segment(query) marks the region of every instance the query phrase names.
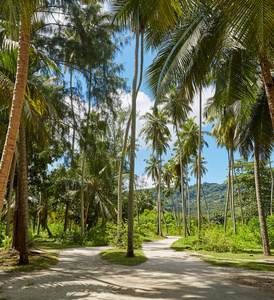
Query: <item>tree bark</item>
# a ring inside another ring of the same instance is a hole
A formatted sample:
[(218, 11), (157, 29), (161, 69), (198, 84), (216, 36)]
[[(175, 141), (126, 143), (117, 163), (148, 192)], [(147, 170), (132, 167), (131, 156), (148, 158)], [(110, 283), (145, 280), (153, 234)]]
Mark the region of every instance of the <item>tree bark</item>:
[(236, 220), (235, 211), (234, 194), (234, 161), (233, 148), (232, 146), (231, 153), (231, 174), (232, 172), (231, 181), (231, 211), (233, 224), (234, 234), (236, 234)]
[(231, 190), (230, 184), (231, 182), (230, 177), (230, 173), (231, 165), (229, 149), (227, 150), (228, 152), (228, 159), (229, 163), (228, 174), (228, 182), (227, 199), (225, 208), (224, 225), (224, 232), (226, 232), (227, 220), (229, 206), (230, 198), (230, 188)]
[(273, 215), (273, 173), (271, 164), (271, 160), (269, 159), (270, 170), (271, 178), (271, 191), (270, 206), (270, 215)]
[(209, 225), (211, 224), (210, 215), (208, 205), (204, 191), (203, 186), (201, 186), (202, 191), (205, 202), (205, 204), (207, 212)]
[(166, 230), (166, 234), (168, 235), (168, 229), (166, 221), (164, 214), (163, 208), (162, 210), (163, 218)]
[(198, 221), (198, 231), (201, 231), (201, 206), (200, 202), (201, 186), (201, 136), (202, 118), (202, 88), (200, 88), (199, 107), (199, 130), (198, 149), (198, 161), (197, 180), (197, 203)]
[(69, 205), (69, 200), (66, 201), (65, 215), (64, 228), (64, 232), (66, 232), (68, 224), (68, 219)]
[(184, 195), (184, 190), (183, 173), (183, 167), (182, 152), (183, 154), (181, 143), (178, 127), (177, 123), (175, 124), (177, 139), (178, 139), (179, 147), (180, 165), (181, 179), (180, 177), (181, 189), (182, 207), (183, 224), (184, 228), (184, 235), (182, 236), (186, 237), (187, 233), (187, 224), (186, 207), (186, 203)]
[(162, 236), (161, 216), (161, 210), (162, 212), (161, 203), (161, 165), (160, 160), (161, 162), (161, 157), (159, 158), (158, 152), (157, 154), (158, 170), (158, 208), (157, 212), (158, 220), (158, 228), (157, 232), (159, 236)]
[(178, 234), (181, 235), (181, 225), (180, 212), (178, 200), (178, 194), (176, 190), (176, 202), (177, 206), (178, 220)]
[(86, 154), (84, 149), (83, 154), (82, 170), (81, 183), (81, 235), (84, 235), (85, 228), (85, 224), (84, 207), (84, 182), (85, 172)]
[(266, 220), (264, 212), (263, 203), (261, 192), (260, 171), (259, 147), (258, 146), (256, 142), (255, 141), (254, 158), (254, 166), (255, 186), (256, 194), (258, 210), (260, 225), (262, 238), (263, 250), (265, 256), (269, 256), (271, 255), (269, 242), (267, 230)]
[(239, 183), (237, 175), (235, 171), (235, 170), (234, 168), (234, 172), (237, 186), (239, 198), (240, 207), (241, 215), (242, 223), (244, 226), (244, 217), (243, 213), (242, 200), (242, 196)]
[(137, 91), (136, 87), (137, 85), (138, 69), (139, 35), (139, 16), (137, 13), (136, 37), (135, 51), (134, 68), (134, 73), (132, 87), (132, 110), (131, 114), (132, 114), (131, 136), (130, 159), (130, 172), (129, 185), (128, 208), (128, 235), (127, 252), (126, 257), (134, 257), (134, 240), (133, 242), (134, 234), (134, 184), (135, 162), (135, 156), (136, 122), (136, 105)]
[(41, 212), (42, 196), (42, 192), (40, 191), (39, 207), (38, 208), (39, 211), (38, 212), (37, 229), (37, 230), (36, 234), (39, 235), (40, 233), (41, 217)]
[(259, 55), (259, 58), (261, 69), (263, 79), (266, 93), (271, 118), (273, 130), (274, 130), (274, 87), (273, 78), (272, 78), (270, 65), (271, 65), (269, 61), (265, 56), (261, 55)]
[(19, 34), (19, 45), (18, 50), (17, 69), (11, 110), (8, 129), (5, 142), (4, 149), (2, 155), (0, 166), (0, 217), (1, 215), (3, 206), (3, 202), (8, 180), (15, 147), (18, 132), (21, 118), (21, 114), (26, 86), (28, 69), (29, 55), (30, 38), (31, 20), (31, 13), (27, 13), (21, 16), (21, 22)]
[(11, 169), (10, 176), (9, 190), (7, 204), (7, 213), (6, 230), (6, 236), (10, 237), (10, 212), (11, 208), (12, 196), (14, 182), (14, 178), (16, 166), (17, 157), (16, 159), (16, 153), (14, 153)]
[(27, 179), (27, 172), (26, 149), (26, 141), (25, 128), (20, 124), (19, 133), (19, 169), (18, 184), (16, 196), (16, 200), (14, 212), (13, 225), (13, 239), (12, 246), (19, 251), (20, 254), (19, 265), (23, 265), (28, 264), (28, 247), (27, 240), (29, 220), (28, 207)]

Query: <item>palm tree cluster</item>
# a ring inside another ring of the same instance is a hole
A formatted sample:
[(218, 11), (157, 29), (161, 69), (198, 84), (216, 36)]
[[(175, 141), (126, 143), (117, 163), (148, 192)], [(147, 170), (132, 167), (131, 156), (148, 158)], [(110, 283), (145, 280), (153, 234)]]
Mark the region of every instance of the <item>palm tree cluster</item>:
[[(134, 256), (133, 232), (135, 207), (138, 221), (143, 206), (150, 202), (142, 191), (136, 192), (135, 180), (137, 96), (143, 80), (144, 50), (153, 49), (157, 54), (145, 74), (148, 84), (155, 97), (155, 107), (141, 118), (145, 121), (141, 133), (152, 152), (145, 172), (152, 177), (157, 189), (158, 234), (162, 235), (161, 221), (164, 216), (162, 183), (166, 185), (166, 194), (170, 195), (178, 190), (181, 197), (183, 232), (184, 238), (190, 232), (189, 167), (197, 180), (197, 219), (199, 232), (203, 219), (201, 209), (201, 194), (203, 193), (210, 225), (210, 218), (206, 199), (201, 186), (201, 177), (207, 172), (201, 150), (207, 145), (202, 127), (202, 88), (209, 86), (214, 87), (214, 95), (207, 102), (204, 113), (207, 122), (213, 124), (212, 134), (220, 147), (225, 147), (228, 153), (228, 189), (225, 217), (227, 221), (229, 203), (234, 232), (237, 233), (234, 194), (235, 165), (234, 156), (236, 150), (246, 158), (254, 156), (255, 189), (265, 255), (270, 255), (270, 251), (261, 188), (260, 161), (269, 161), (273, 146), (274, 112), (273, 62), (274, 10), (273, 0), (160, 0), (121, 0), (109, 1), (112, 14), (103, 12), (99, 3), (105, 1), (5, 0), (0, 0), (1, 15), (0, 32), (0, 97), (1, 101), (0, 130), (6, 138), (0, 140), (2, 153), (0, 168), (0, 213), (5, 212), (8, 235), (9, 231), (13, 189), (15, 192), (15, 204), (13, 210), (13, 246), (20, 251), (20, 264), (28, 263), (27, 237), (30, 217), (37, 226), (37, 233), (41, 225), (50, 233), (48, 225), (51, 204), (64, 218), (64, 231), (71, 227), (73, 222), (80, 224), (82, 236), (86, 228), (102, 224), (117, 214), (117, 242), (119, 243), (122, 223), (125, 218), (128, 223), (128, 234), (127, 257)], [(125, 89), (125, 82), (119, 75), (123, 68), (113, 62), (118, 49), (115, 38), (124, 28), (132, 30), (135, 40), (134, 71), (131, 91), (132, 101), (130, 111), (121, 109), (118, 89)], [(125, 174), (129, 179), (128, 185), (127, 218), (122, 215), (123, 181)], [(199, 125), (189, 116), (195, 95), (199, 95)], [(163, 164), (163, 155), (169, 153), (171, 135), (168, 125), (174, 129), (176, 138), (174, 151), (167, 163)], [(176, 207), (173, 201), (174, 217), (177, 223), (179, 234), (181, 229), (178, 200)], [(62, 159), (63, 163), (49, 172), (48, 165), (58, 163)], [(58, 214), (52, 213), (51, 219), (59, 219)], [(7, 202), (3, 201), (8, 185)], [(130, 143), (128, 159), (125, 154)], [(29, 202), (31, 207), (36, 205), (36, 209), (28, 209)]]

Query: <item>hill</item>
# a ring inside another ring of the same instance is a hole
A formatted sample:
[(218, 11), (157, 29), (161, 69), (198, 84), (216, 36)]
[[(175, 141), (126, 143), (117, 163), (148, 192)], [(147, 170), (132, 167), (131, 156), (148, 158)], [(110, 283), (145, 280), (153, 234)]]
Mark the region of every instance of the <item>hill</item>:
[[(216, 211), (220, 211), (224, 212), (225, 208), (225, 204), (227, 195), (227, 185), (225, 184), (209, 183), (205, 182), (201, 185), (204, 192), (204, 194), (201, 190), (201, 203), (202, 213), (206, 215), (206, 212), (204, 196), (205, 195), (208, 205), (211, 214)], [(196, 214), (197, 200), (196, 184), (189, 187), (190, 211)], [(176, 198), (178, 199), (180, 208), (181, 210), (181, 196), (178, 190), (173, 196), (166, 199), (168, 203), (165, 207), (170, 210), (172, 210), (172, 199), (176, 205)], [(187, 200), (187, 208), (188, 206), (188, 198)]]

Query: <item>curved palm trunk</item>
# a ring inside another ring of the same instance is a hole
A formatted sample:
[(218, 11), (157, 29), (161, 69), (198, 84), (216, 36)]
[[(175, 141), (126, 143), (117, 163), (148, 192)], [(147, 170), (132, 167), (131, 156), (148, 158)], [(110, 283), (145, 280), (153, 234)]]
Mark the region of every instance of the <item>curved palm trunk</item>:
[(0, 215), (1, 215), (3, 206), (3, 202), (7, 185), (9, 175), (14, 152), (16, 140), (19, 128), (21, 118), (21, 114), (26, 86), (27, 78), (29, 55), (30, 36), (31, 22), (31, 14), (26, 14), (21, 18), (21, 22), (19, 36), (19, 43), (17, 65), (16, 79), (15, 83), (10, 116), (8, 129), (5, 142), (4, 149), (2, 155), (0, 166)]
[(177, 139), (178, 139), (179, 147), (180, 165), (181, 179), (180, 177), (181, 187), (182, 207), (183, 224), (184, 230), (184, 235), (182, 236), (186, 237), (187, 233), (187, 224), (186, 207), (186, 203), (184, 195), (184, 190), (183, 173), (183, 169), (182, 152), (183, 154), (181, 143), (178, 127), (177, 123), (175, 124)]
[(271, 65), (266, 56), (260, 55), (259, 58), (261, 69), (263, 79), (269, 108), (272, 123), (273, 131), (274, 129), (274, 86), (273, 79), (271, 73)]
[(259, 148), (256, 142), (255, 141), (254, 160), (254, 167), (255, 185), (257, 202), (259, 218), (261, 231), (263, 248), (264, 254), (265, 256), (269, 256), (271, 255), (269, 242), (267, 230), (266, 220), (264, 212), (262, 197), (261, 192), (260, 171), (259, 166), (260, 162), (259, 155)]
[[(121, 237), (122, 212), (122, 183), (123, 167), (125, 158), (126, 148), (129, 133), (129, 129), (131, 124), (132, 117), (132, 113), (131, 113), (128, 121), (125, 133), (124, 141), (122, 151), (120, 164), (119, 168), (118, 179), (118, 194), (117, 215), (117, 243), (120, 243)], [(142, 31), (141, 36), (141, 55), (140, 70), (140, 74), (139, 83), (136, 92), (136, 99), (142, 82), (143, 71), (144, 57), (144, 34)]]
[(187, 158), (187, 162), (186, 177), (187, 187), (188, 203), (188, 215), (189, 231), (191, 228), (191, 216), (190, 201), (190, 194), (189, 190), (188, 177), (188, 156)]
[(12, 196), (14, 180), (15, 171), (16, 167), (16, 163), (17, 159), (16, 157), (16, 153), (14, 153), (11, 169), (10, 176), (10, 180), (9, 189), (7, 205), (7, 213), (6, 230), (6, 236), (9, 236), (10, 226), (10, 216), (11, 206)]
[(201, 206), (200, 202), (201, 186), (201, 136), (202, 118), (202, 88), (200, 88), (199, 107), (199, 131), (198, 150), (198, 161), (197, 180), (197, 203), (198, 221), (198, 231), (201, 231)]
[(136, 104), (137, 92), (136, 85), (137, 87), (138, 66), (138, 62), (139, 40), (139, 17), (137, 13), (136, 39), (135, 50), (134, 74), (133, 78), (132, 91), (132, 110), (131, 114), (132, 114), (131, 136), (130, 159), (130, 168), (129, 185), (128, 208), (128, 235), (127, 252), (126, 257), (134, 257), (134, 247), (133, 240), (134, 232), (133, 234), (134, 226), (134, 183), (135, 161), (135, 148), (136, 126)]
[(76, 125), (74, 112), (73, 99), (72, 81), (72, 68), (70, 71), (70, 93), (71, 107), (73, 122), (73, 128), (72, 141), (71, 158), (71, 165), (73, 165), (74, 159), (74, 152), (75, 136), (75, 127)]
[[(39, 195), (40, 193), (39, 202), (39, 208), (38, 207), (39, 211), (38, 211), (37, 226), (36, 235), (39, 235), (40, 234), (41, 218), (41, 210), (39, 209), (41, 206), (42, 202), (42, 193), (40, 190)], [(35, 223), (34, 221), (34, 226), (32, 227), (35, 227)]]

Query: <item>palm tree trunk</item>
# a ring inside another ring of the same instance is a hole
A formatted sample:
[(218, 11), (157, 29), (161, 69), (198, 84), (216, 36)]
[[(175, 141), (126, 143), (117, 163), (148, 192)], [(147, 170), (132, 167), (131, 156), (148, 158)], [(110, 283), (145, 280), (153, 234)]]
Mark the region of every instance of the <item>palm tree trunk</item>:
[(68, 221), (69, 204), (69, 200), (67, 200), (66, 203), (65, 213), (64, 228), (64, 232), (65, 232), (67, 231)]
[(137, 92), (136, 85), (137, 87), (138, 67), (138, 63), (139, 41), (139, 16), (137, 13), (136, 39), (135, 50), (134, 69), (134, 73), (132, 87), (132, 110), (131, 114), (132, 114), (131, 136), (130, 159), (130, 168), (129, 185), (128, 208), (128, 235), (127, 252), (126, 257), (134, 257), (134, 249), (133, 238), (134, 232), (133, 234), (134, 224), (134, 183), (135, 161), (135, 148), (136, 126), (136, 104)]
[(187, 158), (187, 162), (186, 177), (187, 188), (188, 200), (188, 217), (189, 227), (189, 231), (191, 228), (191, 216), (190, 201), (190, 194), (189, 190), (188, 177), (188, 156)]
[(244, 226), (244, 217), (243, 213), (242, 200), (242, 196), (239, 183), (237, 175), (235, 171), (235, 170), (234, 168), (234, 172), (237, 186), (239, 198), (240, 207), (241, 215), (242, 223)]
[(270, 206), (270, 215), (273, 215), (273, 182), (274, 184), (273, 179), (273, 172), (271, 164), (271, 160), (269, 159), (270, 170), (271, 178), (271, 191)]
[(268, 102), (272, 125), (274, 131), (274, 86), (273, 79), (271, 73), (271, 69), (270, 67), (271, 65), (268, 59), (264, 56), (260, 55), (259, 58), (261, 69), (263, 79), (266, 93), (267, 98)]
[(233, 225), (234, 230), (234, 234), (236, 234), (236, 220), (235, 211), (234, 194), (234, 162), (233, 147), (231, 150), (231, 174), (232, 172), (231, 181), (231, 210)]
[(178, 198), (178, 193), (176, 190), (176, 202), (177, 206), (178, 220), (178, 234), (181, 235), (181, 225), (180, 212)]
[(3, 206), (3, 202), (5, 194), (12, 161), (15, 147), (16, 140), (19, 128), (21, 118), (21, 114), (26, 86), (27, 78), (29, 55), (30, 36), (31, 22), (31, 14), (27, 13), (22, 15), (19, 36), (19, 42), (18, 53), (17, 66), (16, 79), (15, 83), (10, 116), (8, 129), (5, 142), (4, 149), (2, 155), (0, 166), (0, 217), (1, 215)]
[(157, 210), (158, 216), (158, 235), (161, 236), (162, 236), (161, 216), (161, 210), (162, 212), (161, 205), (161, 161), (161, 156), (160, 158), (157, 152), (158, 171), (158, 212)]
[(82, 170), (81, 183), (81, 235), (84, 235), (85, 228), (84, 223), (85, 223), (84, 208), (84, 182), (85, 172), (86, 154), (84, 149), (83, 154)]
[(166, 221), (164, 214), (163, 208), (162, 210), (163, 218), (165, 226), (166, 232), (167, 236), (168, 234), (168, 229)]
[(90, 200), (89, 202), (88, 200), (85, 213), (84, 228), (86, 228), (88, 213), (90, 204)]
[(178, 139), (179, 147), (180, 165), (181, 179), (180, 177), (181, 185), (181, 189), (182, 207), (183, 224), (184, 228), (184, 235), (182, 236), (186, 237), (187, 233), (187, 224), (186, 207), (186, 203), (184, 195), (184, 190), (183, 173), (183, 168), (182, 153), (183, 153), (181, 144), (180, 137), (178, 129), (178, 127), (177, 123), (175, 124), (177, 139)]
[(19, 250), (20, 254), (19, 265), (23, 265), (28, 264), (29, 260), (28, 259), (28, 247), (27, 240), (29, 220), (28, 203), (27, 180), (27, 175), (26, 142), (26, 136), (25, 127), (22, 125), (20, 125), (19, 130), (19, 147), (20, 159), (19, 163), (20, 187), (20, 207), (21, 211), (20, 212), (21, 216), (20, 219), (21, 221), (19, 235)]
[(71, 158), (71, 166), (73, 165), (74, 157), (74, 152), (75, 136), (75, 127), (76, 125), (74, 111), (73, 97), (72, 82), (72, 67), (70, 70), (70, 96), (71, 104), (71, 108), (73, 123), (73, 128), (72, 141)]
[(198, 161), (197, 180), (197, 203), (198, 221), (198, 231), (201, 231), (201, 206), (200, 202), (201, 186), (201, 136), (202, 118), (202, 89), (200, 86), (199, 108), (199, 130), (198, 149)]
[(205, 204), (207, 212), (209, 225), (211, 224), (210, 215), (208, 205), (204, 191), (203, 186), (201, 186), (202, 191), (205, 202)]
[(41, 217), (41, 211), (42, 197), (42, 193), (41, 191), (39, 192), (40, 196), (38, 209), (38, 213), (37, 228), (36, 235), (39, 235), (40, 233)]
[[(120, 243), (121, 237), (122, 212), (122, 181), (123, 167), (125, 158), (126, 148), (129, 133), (129, 129), (131, 124), (132, 116), (132, 114), (130, 114), (125, 133), (124, 141), (122, 151), (120, 164), (119, 168), (118, 179), (118, 195), (117, 216), (117, 243)], [(140, 64), (140, 74), (138, 86), (136, 92), (136, 98), (137, 98), (139, 90), (141, 86), (143, 74), (144, 56), (144, 34), (145, 33), (141, 32), (141, 48), (140, 59), (141, 57)]]
[(267, 230), (266, 220), (264, 212), (262, 197), (261, 192), (260, 171), (259, 167), (260, 169), (259, 163), (260, 165), (259, 152), (259, 148), (256, 142), (255, 141), (254, 158), (254, 167), (255, 185), (257, 202), (259, 218), (261, 231), (263, 248), (264, 254), (265, 256), (269, 256), (271, 255), (269, 242)]
[(228, 213), (230, 198), (230, 188), (231, 190), (230, 183), (231, 183), (230, 176), (231, 163), (230, 158), (230, 151), (231, 150), (227, 149), (228, 153), (229, 168), (228, 169), (228, 182), (227, 199), (225, 208), (224, 225), (224, 232), (226, 232), (227, 221)]
[(11, 169), (10, 175), (10, 179), (9, 190), (7, 204), (7, 211), (6, 228), (6, 236), (10, 237), (9, 236), (10, 226), (10, 213), (11, 207), (12, 195), (14, 180), (15, 171), (16, 167), (16, 163), (17, 159), (16, 157), (16, 153), (14, 153)]
[(172, 195), (172, 204), (174, 215), (175, 223), (177, 227), (178, 227), (178, 225), (177, 218), (175, 205), (174, 200)]

